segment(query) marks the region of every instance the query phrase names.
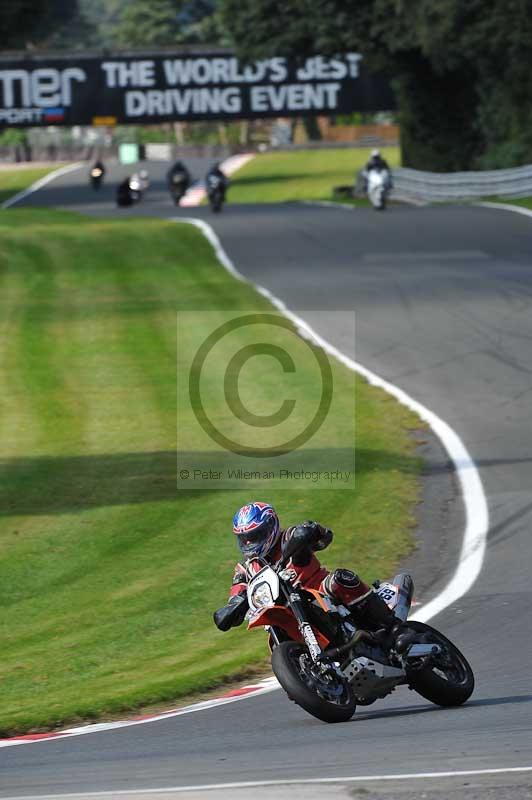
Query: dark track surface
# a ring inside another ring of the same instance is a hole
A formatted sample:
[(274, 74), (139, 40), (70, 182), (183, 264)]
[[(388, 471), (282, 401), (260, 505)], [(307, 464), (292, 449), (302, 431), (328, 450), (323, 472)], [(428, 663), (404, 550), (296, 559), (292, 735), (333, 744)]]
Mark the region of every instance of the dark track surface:
[[(300, 205), (229, 207), (217, 218), (203, 208), (177, 213), (204, 218), (213, 224), (233, 262), (247, 277), (267, 287), (311, 322), (333, 343), (353, 356), (352, 342), (345, 341), (334, 317), (334, 309), (353, 308), (357, 311), (357, 359), (435, 411), (461, 436), (478, 465), (488, 499), (491, 521), (488, 550), (483, 572), (467, 596), (431, 621), (468, 653), (478, 684), (471, 703), (459, 709), (442, 711), (403, 688), (389, 699), (357, 713), (347, 725), (325, 726), (290, 704), (280, 691), (215, 709), (141, 726), (62, 740), (0, 750), (0, 796), (176, 786), (262, 779), (386, 774), (519, 766), (531, 764), (531, 624), (532, 592), (529, 574), (532, 561), (532, 220), (507, 212), (469, 207), (395, 208), (383, 215), (367, 210), (348, 211)], [(61, 205), (90, 213), (115, 213), (110, 189), (99, 207), (78, 173), (72, 173), (30, 198), (31, 204)], [(174, 215), (176, 211), (157, 187), (132, 214)], [(329, 310), (326, 321), (315, 309)]]

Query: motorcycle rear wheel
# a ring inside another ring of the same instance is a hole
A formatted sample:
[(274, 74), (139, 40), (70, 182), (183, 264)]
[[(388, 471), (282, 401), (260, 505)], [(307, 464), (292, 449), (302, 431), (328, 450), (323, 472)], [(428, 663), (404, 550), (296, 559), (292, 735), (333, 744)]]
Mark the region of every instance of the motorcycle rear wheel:
[(423, 641), (439, 645), (443, 651), (442, 657), (436, 657), (435, 662), (432, 666), (419, 672), (413, 671), (408, 674), (409, 684), (416, 692), (434, 704), (446, 707), (458, 706), (466, 702), (474, 691), (474, 676), (470, 665), (465, 657), (453, 643), (437, 630), (423, 623), (413, 621), (408, 623), (408, 627), (419, 634), (423, 634)]
[[(329, 679), (318, 679), (309, 671), (312, 664), (307, 648), (298, 642), (288, 641), (276, 646), (272, 653), (272, 667), (275, 675), (290, 699), (310, 714), (327, 723), (347, 722), (354, 714), (356, 707), (356, 702), (348, 682), (331, 675)], [(327, 693), (331, 699), (324, 698)]]

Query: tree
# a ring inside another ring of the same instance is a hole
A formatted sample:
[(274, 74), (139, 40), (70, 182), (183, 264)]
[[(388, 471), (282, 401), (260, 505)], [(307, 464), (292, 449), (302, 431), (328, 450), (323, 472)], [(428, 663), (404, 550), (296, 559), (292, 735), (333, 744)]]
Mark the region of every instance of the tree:
[(178, 19), (180, 25), (179, 42), (185, 44), (227, 45), (230, 41), (228, 34), (225, 29), (220, 11), (215, 0), (184, 0)]
[(47, 15), (49, 3), (45, 0), (4, 0), (0, 5), (0, 41), (3, 50), (12, 50), (25, 48), (31, 40), (33, 34)]
[(532, 38), (532, 0), (492, 0), (487, 10), (485, 2), (478, 0), (439, 0), (437, 11), (426, 1), (419, 22), (419, 34), (420, 44), (438, 70), (453, 69), (470, 83), (473, 112), (473, 133), (478, 143), (473, 165), (495, 167), (518, 165), (532, 160), (532, 57), (530, 45)]
[(133, 0), (122, 7), (114, 32), (114, 41), (117, 46), (134, 47), (172, 46), (178, 44), (216, 44), (223, 40), (220, 15), (216, 11), (216, 0)]
[(0, 41), (3, 50), (37, 49), (71, 47), (73, 41), (77, 42), (87, 37), (89, 28), (86, 21), (79, 10), (77, 0), (1, 0), (0, 5)]
[(368, 67), (385, 71), (393, 82), (397, 96), (402, 133), (403, 159), (405, 164), (426, 169), (443, 170), (464, 169), (498, 160), (512, 163), (532, 158), (531, 130), (532, 90), (530, 43), (532, 39), (532, 0), (494, 0), (486, 6), (485, 0), (373, 0), (222, 0), (223, 19), (241, 56), (250, 60), (275, 55), (300, 57), (320, 52), (325, 55), (355, 49), (364, 54)]
[(161, 46), (170, 46), (176, 43), (179, 29), (178, 18), (180, 3), (175, 0), (134, 0), (125, 6), (114, 32), (114, 37), (117, 44), (124, 47), (142, 47), (147, 48)]

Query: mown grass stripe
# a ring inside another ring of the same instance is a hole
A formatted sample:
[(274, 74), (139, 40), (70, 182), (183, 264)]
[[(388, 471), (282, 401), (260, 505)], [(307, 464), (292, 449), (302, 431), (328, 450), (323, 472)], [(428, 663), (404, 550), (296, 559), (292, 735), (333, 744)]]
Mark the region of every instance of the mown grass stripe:
[[(333, 490), (313, 491), (294, 485), (278, 493), (265, 483), (232, 491), (175, 491), (175, 365), (171, 363), (177, 310), (267, 309), (265, 300), (224, 273), (201, 234), (190, 227), (150, 220), (97, 221), (61, 212), (15, 210), (0, 214), (1, 253), (9, 260), (8, 293), (0, 302), (17, 334), (3, 364), (12, 374), (0, 376), (0, 394), (10, 410), (12, 430), (30, 429), (3, 452), (0, 509), (0, 629), (3, 645), (0, 667), (0, 733), (46, 727), (178, 697), (214, 685), (246, 667), (262, 663), (266, 654), (264, 637), (241, 630), (223, 636), (211, 624), (211, 611), (225, 601), (236, 552), (230, 528), (231, 513), (254, 493), (275, 503), (285, 524), (316, 517), (330, 524), (338, 535), (323, 561), (329, 566), (354, 565), (369, 578), (391, 572), (394, 561), (410, 548), (411, 510), (418, 496), (419, 461), (409, 431), (419, 420), (384, 394), (357, 379), (357, 492)], [(341, 403), (350, 404), (352, 377), (336, 364), (333, 375)], [(256, 376), (268, 396), (270, 375), (258, 362)], [(22, 386), (31, 411), (16, 400)]]

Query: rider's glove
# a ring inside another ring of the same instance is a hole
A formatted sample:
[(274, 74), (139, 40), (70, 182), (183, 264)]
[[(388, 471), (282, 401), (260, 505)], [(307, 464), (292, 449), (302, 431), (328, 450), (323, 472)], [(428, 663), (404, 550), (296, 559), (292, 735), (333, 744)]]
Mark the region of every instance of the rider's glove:
[(326, 549), (333, 539), (333, 532), (329, 529), (314, 521), (307, 521), (301, 526), (309, 529), (313, 532), (309, 535), (310, 539), (310, 546), (313, 551), (318, 551)]
[(310, 551), (313, 547), (316, 536), (314, 527), (314, 523), (308, 522), (291, 527), (286, 531), (283, 543), (283, 554), (285, 557), (289, 554), (292, 556), (302, 550)]
[(226, 631), (233, 627), (239, 626), (243, 622), (249, 607), (246, 591), (231, 597), (226, 605), (214, 612), (213, 617), (214, 622), (220, 631)]
[(333, 537), (332, 531), (313, 521), (308, 521), (288, 529), (283, 544), (283, 555), (286, 557), (289, 553), (292, 557), (293, 563), (302, 566), (306, 565), (310, 560), (312, 552), (325, 549), (331, 542)]

